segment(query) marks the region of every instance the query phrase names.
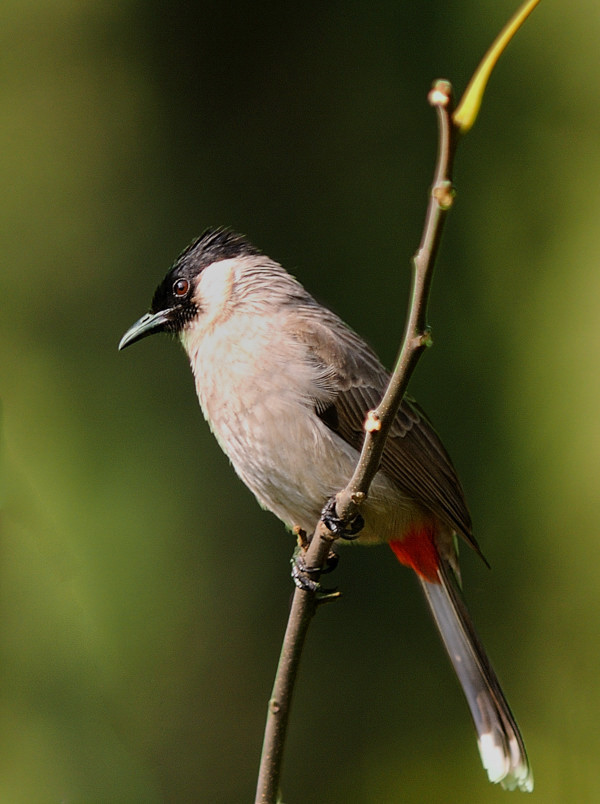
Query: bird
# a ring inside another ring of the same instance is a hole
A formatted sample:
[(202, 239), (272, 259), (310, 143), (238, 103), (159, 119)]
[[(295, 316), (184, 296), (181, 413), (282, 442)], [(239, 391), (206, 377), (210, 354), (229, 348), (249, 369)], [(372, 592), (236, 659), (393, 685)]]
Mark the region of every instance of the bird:
[[(381, 400), (390, 375), (364, 340), (306, 290), (295, 277), (253, 245), (247, 237), (222, 226), (206, 230), (180, 254), (154, 293), (149, 311), (128, 329), (119, 343), (120, 350), (154, 333), (167, 332), (178, 338), (189, 358), (201, 411), (235, 471), (261, 504), (296, 532), (313, 533), (325, 504), (349, 482), (363, 442), (365, 417)], [(392, 425), (377, 473), (361, 508), (362, 528), (355, 538), (360, 545), (388, 543), (401, 564), (415, 572), (467, 701), (476, 730), (480, 756), (490, 781), (510, 790), (532, 791), (533, 776), (521, 733), (471, 619), (462, 594), (458, 555), (458, 536), (479, 552), (463, 490), (451, 459), (426, 415), (413, 399), (406, 395)]]

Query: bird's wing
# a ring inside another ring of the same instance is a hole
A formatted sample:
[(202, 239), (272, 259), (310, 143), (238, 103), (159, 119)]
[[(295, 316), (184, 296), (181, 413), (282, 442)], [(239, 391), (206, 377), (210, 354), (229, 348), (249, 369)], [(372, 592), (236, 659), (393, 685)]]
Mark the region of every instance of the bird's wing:
[[(323, 388), (323, 397), (315, 400), (316, 413), (326, 425), (358, 450), (363, 446), (365, 414), (380, 402), (390, 377), (370, 347), (329, 310), (323, 317), (323, 308), (307, 308), (299, 312), (295, 324), (291, 322), (294, 335), (308, 346), (310, 355), (319, 369), (319, 389)], [(450, 458), (427, 417), (414, 401), (405, 396), (390, 432), (379, 468), (399, 486), (408, 496), (436, 514), (480, 553), (479, 548), (472, 534), (472, 526), (463, 491)]]

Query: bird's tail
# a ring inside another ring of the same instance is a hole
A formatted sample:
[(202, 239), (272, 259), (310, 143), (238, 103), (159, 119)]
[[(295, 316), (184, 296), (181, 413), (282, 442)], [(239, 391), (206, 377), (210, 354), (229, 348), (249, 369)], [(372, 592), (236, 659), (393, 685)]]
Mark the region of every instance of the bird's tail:
[(439, 582), (433, 582), (418, 576), (448, 654), (461, 684), (469, 706), (478, 736), (478, 745), (483, 765), (491, 782), (498, 783), (507, 790), (520, 790), (529, 792), (533, 790), (533, 777), (522, 737), (513, 715), (501, 689), (499, 682), (475, 630), (451, 569), (442, 560), (438, 569)]

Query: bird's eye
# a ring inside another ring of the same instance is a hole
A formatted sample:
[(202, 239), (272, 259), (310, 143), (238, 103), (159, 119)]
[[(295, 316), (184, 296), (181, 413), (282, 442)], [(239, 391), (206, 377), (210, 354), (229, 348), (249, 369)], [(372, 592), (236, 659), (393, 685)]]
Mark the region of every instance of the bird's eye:
[(173, 293), (175, 297), (181, 298), (185, 297), (188, 293), (190, 288), (190, 282), (186, 279), (179, 279), (174, 282), (173, 287)]

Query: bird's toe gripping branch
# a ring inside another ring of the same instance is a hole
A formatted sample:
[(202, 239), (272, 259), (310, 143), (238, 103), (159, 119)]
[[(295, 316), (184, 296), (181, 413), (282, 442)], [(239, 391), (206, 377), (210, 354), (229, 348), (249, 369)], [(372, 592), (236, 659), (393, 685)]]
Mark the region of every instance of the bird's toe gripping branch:
[(360, 513), (355, 513), (350, 520), (340, 518), (337, 513), (335, 496), (328, 500), (321, 514), (321, 519), (329, 530), (337, 537), (348, 541), (352, 541), (358, 538), (360, 533), (364, 526), (364, 519)]
[(337, 599), (342, 594), (336, 589), (323, 589), (318, 581), (321, 574), (332, 572), (337, 566), (339, 560), (337, 555), (332, 549), (329, 553), (325, 567), (313, 567), (307, 566), (305, 556), (305, 550), (299, 545), (295, 550), (291, 560), (292, 568), (291, 575), (295, 585), (302, 590), (315, 594), (319, 603)]
[[(334, 550), (330, 549), (324, 566), (307, 566), (305, 557), (309, 542), (304, 531), (296, 529), (298, 537), (298, 545), (292, 557), (292, 579), (298, 588), (316, 595), (319, 603), (326, 602), (338, 598), (341, 594), (335, 589), (323, 589), (318, 582), (321, 574), (332, 572), (338, 564), (338, 557)], [(341, 519), (337, 514), (335, 498), (331, 498), (324, 507), (321, 514), (321, 520), (332, 534), (337, 538), (348, 540), (355, 540), (364, 526), (364, 518), (357, 512), (350, 518)]]

